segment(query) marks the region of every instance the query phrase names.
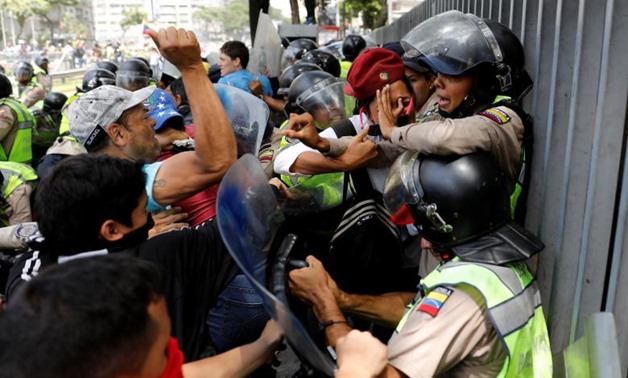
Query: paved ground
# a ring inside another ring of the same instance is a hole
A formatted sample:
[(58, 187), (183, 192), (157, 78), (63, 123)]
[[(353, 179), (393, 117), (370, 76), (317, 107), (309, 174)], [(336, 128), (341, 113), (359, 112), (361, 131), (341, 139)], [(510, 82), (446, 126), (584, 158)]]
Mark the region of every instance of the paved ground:
[(299, 370), (300, 364), (298, 359), (291, 348), (288, 346), (285, 350), (280, 352), (278, 356), (280, 363), (279, 368), (278, 366), (276, 378), (289, 378), (293, 376), (293, 374)]

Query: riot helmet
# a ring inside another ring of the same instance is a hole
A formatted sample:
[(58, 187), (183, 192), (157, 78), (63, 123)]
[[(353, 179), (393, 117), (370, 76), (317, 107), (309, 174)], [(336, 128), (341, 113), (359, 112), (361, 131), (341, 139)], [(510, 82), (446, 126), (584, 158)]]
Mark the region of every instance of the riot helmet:
[(16, 78), (21, 84), (28, 83), (32, 79), (34, 72), (33, 66), (28, 62), (24, 61), (20, 61), (14, 66), (13, 71)]
[(89, 71), (84, 75), (81, 88), (76, 88), (80, 92), (87, 92), (92, 90), (103, 85), (116, 85), (116, 75), (109, 71), (105, 69), (97, 68)]
[(301, 62), (313, 63), (317, 65), (324, 71), (331, 74), (335, 77), (339, 77), (341, 72), (341, 68), (340, 63), (336, 57), (330, 53), (326, 51), (320, 49), (316, 49), (308, 52), (302, 56)]
[(0, 73), (0, 99), (3, 99), (11, 96), (13, 92), (12, 84), (11, 83), (7, 76), (2, 73)]
[(298, 62), (283, 70), (283, 71), (279, 78), (279, 88), (277, 92), (280, 95), (286, 95), (294, 79), (301, 74), (305, 72), (312, 71), (323, 71), (318, 65), (312, 63)]
[(335, 41), (331, 42), (320, 48), (320, 50), (328, 52), (335, 56), (338, 60), (344, 60), (344, 56), (342, 52), (343, 41), (339, 41)]
[(424, 54), (420, 59), (436, 72), (453, 76), (475, 74), (479, 77), (476, 83), (477, 94), (487, 102), (499, 94), (508, 95), (517, 100), (523, 97), (533, 84), (524, 67), (523, 46), (511, 30), (495, 21), (482, 19), (472, 14), (464, 14), (458, 11), (449, 11), (433, 17), (419, 24), (402, 38), (402, 43), (408, 56)]
[(111, 72), (115, 75), (118, 69), (118, 65), (115, 63), (111, 61), (107, 60), (101, 60), (103, 61), (99, 61), (94, 64), (95, 68), (99, 68), (107, 70)]
[(304, 54), (310, 51), (314, 50), (318, 48), (318, 46), (313, 40), (305, 38), (299, 38), (290, 42), (289, 46), (287, 47), (282, 56), (282, 68), (286, 68), (302, 58)]
[(343, 89), (345, 85), (345, 81), (323, 71), (310, 71), (302, 74), (295, 78), (290, 87), (288, 94), (288, 101), (284, 109), (288, 119), (290, 113), (294, 113), (301, 114), (305, 112), (312, 114), (319, 129), (324, 129), (345, 119)]
[(49, 59), (45, 56), (39, 56), (35, 58), (35, 64), (46, 71), (48, 71), (48, 69)]
[(66, 102), (68, 98), (65, 94), (58, 92), (49, 92), (45, 97), (43, 101), (43, 108), (44, 112), (49, 113), (60, 112)]
[(496, 21), (488, 19), (482, 19), (492, 32), (500, 47), (503, 57), (502, 63), (496, 66), (494, 72), (489, 72), (493, 79), (492, 85), (502, 87), (501, 71), (509, 72), (511, 77), (512, 87), (501, 90), (501, 93), (510, 97), (516, 100), (521, 100), (531, 90), (533, 83), (531, 78), (525, 68), (525, 58), (524, 49), (519, 39), (511, 29)]
[(346, 37), (343, 42), (342, 48), (342, 52), (344, 56), (347, 61), (353, 62), (360, 52), (367, 47), (367, 43), (363, 37), (359, 35), (351, 34)]
[(151, 71), (148, 65), (143, 61), (139, 59), (130, 59), (121, 63), (117, 73), (116, 74), (116, 85), (131, 91), (134, 91), (148, 86), (151, 75)]
[(135, 56), (129, 59), (130, 60), (139, 60), (143, 62), (149, 68), (149, 72), (151, 77), (153, 76), (153, 71), (149, 61), (147, 58), (138, 56)]
[[(443, 156), (421, 154), (416, 152), (407, 151), (400, 155), (389, 171), (384, 190), (384, 203), (394, 216), (408, 209), (421, 236), (438, 248), (448, 248), (462, 258), (472, 261), (486, 261), (487, 257), (480, 254), (487, 248), (492, 254), (490, 259), (499, 262), (520, 260), (541, 250), (544, 246), (537, 238), (511, 221), (509, 201), (509, 185), (506, 177), (488, 153), (480, 152), (461, 156), (457, 155)], [(478, 253), (478, 244), (469, 243), (480, 243), (485, 245)]]

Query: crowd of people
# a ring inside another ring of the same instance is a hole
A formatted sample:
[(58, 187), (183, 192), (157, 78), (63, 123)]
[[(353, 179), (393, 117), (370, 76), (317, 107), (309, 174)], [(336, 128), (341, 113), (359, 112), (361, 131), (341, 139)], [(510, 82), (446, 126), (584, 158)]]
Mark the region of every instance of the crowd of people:
[[(285, 41), (282, 74), (275, 78), (248, 72), (249, 50), (241, 41), (225, 42), (215, 63), (204, 61), (194, 32), (173, 28), (148, 31), (163, 62), (159, 68), (144, 58), (98, 61), (87, 72), (75, 94), (69, 97), (52, 90), (45, 59), (16, 64), (13, 71), (20, 88), (14, 94), (8, 77), (0, 73), (0, 169), (2, 184), (0, 246), (11, 258), (0, 268), (0, 377), (123, 377), (275, 377), (273, 360), (282, 342), (282, 331), (264, 306), (264, 299), (231, 256), (223, 238), (239, 236), (221, 234), (216, 205), (222, 178), (244, 153), (254, 153), (282, 208), (284, 219), (268, 248), (270, 260), (287, 234), (298, 236), (289, 259), (305, 261), (285, 275), (289, 304), (315, 342), (335, 359), (338, 377), (427, 377), (432, 376), (551, 377), (552, 359), (538, 286), (525, 261), (543, 249), (543, 242), (523, 228), (532, 137), (530, 118), (520, 105), (533, 83), (524, 66), (523, 46), (513, 32), (498, 22), (451, 10), (422, 22), (400, 40), (373, 47), (357, 34), (321, 47), (306, 38)], [(311, 375), (307, 355), (301, 355), (302, 367), (294, 376)]]

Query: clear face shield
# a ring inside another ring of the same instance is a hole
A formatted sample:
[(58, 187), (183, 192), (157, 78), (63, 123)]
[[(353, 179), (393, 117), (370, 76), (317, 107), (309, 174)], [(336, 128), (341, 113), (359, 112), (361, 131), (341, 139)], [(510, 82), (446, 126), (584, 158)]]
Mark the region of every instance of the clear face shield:
[(483, 62), (497, 63), (503, 60), (501, 51), (493, 34), (488, 26), (479, 17), (469, 14), (464, 14), (458, 11), (449, 11), (433, 17), (421, 23), (405, 35), (401, 40), (402, 45), (408, 56), (415, 56), (424, 55), (424, 61), (430, 65), (433, 70), (440, 73), (455, 76), (459, 75)]
[(298, 60), (300, 59), (300, 57), (302, 50), (303, 49), (292, 46), (288, 46), (284, 51), (282, 55), (281, 63), (281, 67), (282, 71), (293, 64)]
[(134, 91), (148, 86), (149, 84), (150, 77), (147, 73), (134, 71), (119, 71), (116, 75), (116, 86), (124, 88), (131, 91)]
[(321, 47), (320, 46), (320, 50), (328, 52), (335, 56), (339, 61), (344, 60), (344, 56), (342, 53), (342, 45), (343, 43), (344, 42), (340, 41)]
[(21, 83), (25, 83), (29, 81), (32, 77), (34, 72), (26, 67), (20, 67), (20, 68), (16, 70), (15, 74), (17, 81)]
[(345, 84), (342, 79), (334, 78), (329, 78), (319, 82), (303, 93), (297, 98), (296, 104), (313, 116), (319, 129), (324, 129), (341, 121), (346, 119), (344, 108), (344, 96), (343, 89)]
[(385, 205), (390, 212), (393, 223), (400, 224), (407, 224), (412, 223), (416, 225), (421, 233), (424, 226), (434, 230), (439, 234), (448, 234), (453, 231), (453, 227), (446, 222), (438, 212), (437, 204), (425, 202), (425, 193), (420, 180), (421, 159), (418, 152), (406, 151), (399, 156), (389, 171), (390, 172), (385, 183), (383, 197)]
[(411, 151), (405, 151), (396, 160), (389, 170), (389, 174), (385, 182), (383, 196), (385, 206), (390, 212), (393, 218), (400, 216), (400, 212), (404, 211), (405, 206), (419, 203), (424, 194), (421, 186), (417, 187), (415, 183), (418, 182), (418, 177), (420, 165), (420, 160), (417, 158), (420, 153)]

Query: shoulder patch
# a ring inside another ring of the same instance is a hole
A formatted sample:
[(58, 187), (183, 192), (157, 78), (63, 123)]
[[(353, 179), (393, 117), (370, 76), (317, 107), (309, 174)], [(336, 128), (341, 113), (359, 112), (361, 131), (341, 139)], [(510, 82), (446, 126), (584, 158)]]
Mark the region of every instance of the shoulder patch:
[(259, 161), (262, 163), (269, 162), (273, 160), (275, 150), (269, 149), (267, 150), (261, 151), (258, 156)]
[(505, 112), (497, 108), (491, 108), (479, 113), (478, 114), (478, 115), (483, 116), (490, 119), (494, 122), (500, 125), (502, 125), (509, 122), (511, 119), (510, 115), (509, 115)]
[(422, 298), (417, 308), (417, 311), (425, 312), (433, 317), (435, 317), (438, 313), (445, 302), (452, 293), (453, 291), (449, 289), (442, 287), (438, 287), (433, 290), (429, 292), (426, 296)]

